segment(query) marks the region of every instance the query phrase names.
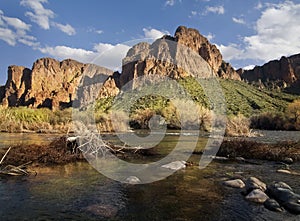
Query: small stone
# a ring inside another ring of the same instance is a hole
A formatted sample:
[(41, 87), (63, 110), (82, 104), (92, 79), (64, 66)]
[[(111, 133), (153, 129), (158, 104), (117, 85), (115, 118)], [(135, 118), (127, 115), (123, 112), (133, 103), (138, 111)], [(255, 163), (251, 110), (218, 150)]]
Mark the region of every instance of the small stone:
[(245, 183), (240, 179), (236, 179), (234, 180), (228, 180), (223, 182), (224, 184), (225, 185), (229, 187), (238, 188), (243, 188), (245, 187)]
[(185, 168), (186, 168), (186, 162), (184, 161), (175, 161), (173, 162), (172, 162), (168, 164), (162, 165), (161, 167), (173, 170), (179, 170)]
[(128, 176), (130, 177), (126, 178), (125, 182), (131, 184), (137, 184), (141, 183), (141, 181), (138, 177), (134, 176)]
[(292, 158), (287, 157), (285, 158), (281, 161), (287, 164), (293, 164), (293, 162), (294, 162)]
[(276, 171), (279, 173), (290, 174), (292, 174), (291, 171), (283, 169), (280, 169)]
[(265, 208), (267, 208), (269, 210), (277, 212), (283, 212), (283, 209), (277, 201), (273, 199), (267, 199), (264, 203)]
[(263, 203), (269, 198), (262, 190), (258, 189), (255, 189), (249, 193), (246, 197), (247, 200), (258, 203)]
[(211, 156), (212, 159), (220, 161), (228, 161), (229, 159), (230, 158), (218, 156)]

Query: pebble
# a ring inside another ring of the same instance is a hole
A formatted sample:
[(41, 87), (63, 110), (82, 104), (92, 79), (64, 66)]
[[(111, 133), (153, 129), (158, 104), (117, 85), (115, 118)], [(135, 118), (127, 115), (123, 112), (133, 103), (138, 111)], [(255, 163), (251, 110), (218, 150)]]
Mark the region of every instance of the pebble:
[(236, 188), (240, 188), (240, 189), (245, 187), (245, 183), (240, 179), (236, 179), (234, 180), (228, 180), (223, 182), (223, 184), (229, 187)]
[(186, 162), (184, 161), (176, 161), (169, 163), (161, 166), (161, 167), (173, 170), (179, 170), (185, 168), (186, 168)]
[(130, 177), (126, 178), (125, 182), (131, 184), (137, 184), (141, 183), (141, 181), (138, 177), (134, 176), (128, 176)]

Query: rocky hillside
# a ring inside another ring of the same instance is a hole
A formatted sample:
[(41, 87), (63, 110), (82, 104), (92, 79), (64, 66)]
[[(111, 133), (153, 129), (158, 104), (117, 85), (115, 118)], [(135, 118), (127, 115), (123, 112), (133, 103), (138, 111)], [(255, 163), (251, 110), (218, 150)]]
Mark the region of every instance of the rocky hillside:
[[(157, 40), (152, 45), (144, 42), (134, 46), (128, 51), (127, 55), (123, 60), (122, 74), (120, 78), (121, 86), (132, 80), (133, 80), (139, 76), (149, 75), (153, 74), (166, 76), (175, 79), (183, 78), (188, 76), (199, 75), (196, 77), (201, 77), (205, 78), (212, 74), (213, 75), (226, 79), (240, 80), (240, 77), (234, 69), (227, 63), (222, 60), (222, 55), (215, 45), (213, 45), (195, 29), (180, 26), (177, 29), (174, 36), (165, 36)], [(199, 54), (203, 59), (203, 61), (199, 60)], [(189, 57), (189, 62), (185, 59)], [(188, 69), (184, 66), (188, 65)]]
[[(97, 96), (97, 92), (103, 85), (96, 82), (104, 82), (108, 76), (112, 74), (112, 71), (95, 65), (84, 64), (76, 61), (68, 59), (61, 62), (51, 58), (42, 58), (33, 63), (32, 69), (14, 65), (8, 67), (8, 78), (6, 84), (0, 91), (0, 98), (4, 107), (11, 106), (28, 106), (40, 108), (41, 107), (45, 107), (53, 109), (63, 108), (71, 106), (73, 101), (77, 101), (83, 105), (93, 97)], [(81, 80), (83, 82), (78, 91), (78, 98), (75, 90), (80, 84)], [(81, 78), (85, 72), (85, 79)], [(93, 79), (93, 81), (89, 81), (89, 79)]]
[(256, 66), (253, 70), (249, 70), (245, 71), (240, 70), (241, 78), (250, 82), (260, 82), (267, 86), (272, 87), (279, 87), (281, 88), (292, 87), (299, 84), (300, 80), (300, 54), (298, 54), (288, 57), (283, 57), (279, 60), (274, 60), (267, 63), (262, 66)]

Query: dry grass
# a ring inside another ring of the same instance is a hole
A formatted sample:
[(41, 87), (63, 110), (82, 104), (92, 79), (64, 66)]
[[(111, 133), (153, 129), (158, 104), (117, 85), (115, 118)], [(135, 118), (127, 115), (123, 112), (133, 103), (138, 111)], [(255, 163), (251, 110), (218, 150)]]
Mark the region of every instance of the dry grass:
[(249, 119), (240, 114), (239, 114), (236, 116), (229, 117), (228, 121), (227, 122), (225, 133), (226, 136), (236, 137), (237, 136), (242, 136), (247, 137), (251, 135), (250, 124)]
[(294, 142), (281, 142), (274, 144), (259, 143), (254, 141), (240, 140), (228, 140), (223, 142), (217, 155), (221, 156), (238, 157), (242, 157), (250, 159), (256, 159), (267, 160), (278, 161), (282, 160), (287, 157), (291, 158), (295, 161), (300, 161), (300, 143)]

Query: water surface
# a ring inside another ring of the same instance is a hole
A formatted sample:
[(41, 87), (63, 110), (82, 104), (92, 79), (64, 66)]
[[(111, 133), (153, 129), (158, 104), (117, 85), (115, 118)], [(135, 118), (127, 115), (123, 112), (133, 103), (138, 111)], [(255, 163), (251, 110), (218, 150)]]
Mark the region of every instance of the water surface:
[[(193, 220), (197, 221), (204, 220), (299, 220), (299, 216), (293, 215), (287, 212), (277, 213), (266, 210), (263, 206), (245, 201), (239, 190), (224, 187), (221, 181), (234, 177), (246, 178), (251, 176), (255, 176), (268, 183), (272, 181), (284, 181), (291, 185), (296, 192), (300, 193), (299, 176), (275, 173), (282, 166), (274, 162), (260, 161), (261, 165), (241, 164), (234, 162), (213, 162), (207, 168), (200, 170), (197, 165), (201, 156), (194, 155), (188, 160), (195, 164), (177, 172), (163, 180), (148, 184), (138, 185), (123, 184), (112, 180), (102, 175), (86, 162), (43, 168), (35, 168), (37, 176), (0, 178), (0, 214), (1, 220), (122, 220)], [(157, 147), (158, 152), (163, 155), (168, 153), (178, 141), (178, 134), (169, 133)], [(27, 140), (32, 135), (35, 142), (49, 142), (53, 137), (48, 135), (26, 134)], [(0, 134), (3, 138), (8, 138), (15, 142), (19, 141), (20, 136), (13, 134)], [(206, 144), (207, 136), (202, 136), (197, 143), (197, 148), (202, 149)], [(300, 163), (291, 165), (292, 170), (300, 173)], [(192, 134), (186, 134), (184, 141), (188, 146)], [(118, 142), (112, 135), (106, 135), (106, 139)], [(7, 145), (3, 139), (1, 145)], [(274, 138), (279, 135), (275, 133)], [(156, 160), (155, 155), (152, 160)]]

